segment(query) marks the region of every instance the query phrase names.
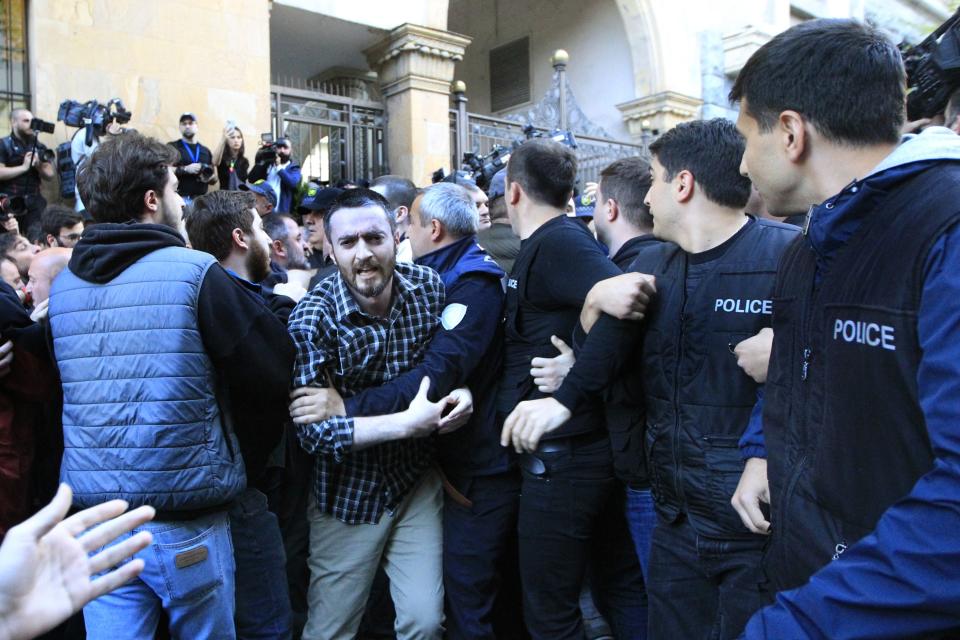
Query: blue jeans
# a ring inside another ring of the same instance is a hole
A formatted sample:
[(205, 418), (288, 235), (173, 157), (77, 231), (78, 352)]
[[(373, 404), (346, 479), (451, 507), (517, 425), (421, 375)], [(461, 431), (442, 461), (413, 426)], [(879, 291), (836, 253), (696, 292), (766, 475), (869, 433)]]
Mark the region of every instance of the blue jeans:
[(227, 513), (221, 512), (186, 521), (149, 522), (117, 539), (115, 544), (143, 530), (153, 533), (153, 543), (135, 556), (144, 560), (145, 568), (138, 578), (91, 602), (83, 609), (88, 640), (141, 640), (153, 640), (162, 609), (168, 614), (171, 638), (235, 639), (234, 618), (234, 556)]
[(626, 487), (626, 515), (629, 528), (643, 572), (644, 580), (648, 580), (649, 562), (653, 531), (656, 524), (656, 514), (652, 495), (650, 489), (639, 490)]
[(650, 624), (650, 638), (708, 638), (719, 640), (737, 638), (754, 612), (769, 603), (773, 596), (760, 588), (765, 579), (759, 566), (765, 540), (759, 536), (730, 539), (709, 538), (700, 535), (683, 515), (674, 523), (658, 522), (653, 533), (647, 589), (649, 598)]
[(236, 565), (236, 621), (237, 637), (242, 640), (262, 639), (286, 639), (291, 637), (291, 607), (286, 576), (286, 560), (277, 517), (267, 509), (267, 497), (256, 489), (248, 488), (238, 499), (229, 513), (231, 534)]

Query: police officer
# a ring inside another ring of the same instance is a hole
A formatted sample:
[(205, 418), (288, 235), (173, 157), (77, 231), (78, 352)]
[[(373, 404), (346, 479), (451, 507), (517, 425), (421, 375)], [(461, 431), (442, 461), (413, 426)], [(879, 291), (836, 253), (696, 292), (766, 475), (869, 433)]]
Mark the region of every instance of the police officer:
[(54, 176), (53, 161), (41, 161), (48, 148), (38, 141), (30, 125), (34, 115), (29, 110), (17, 108), (11, 112), (11, 135), (0, 139), (0, 172), (0, 192), (9, 196), (24, 196), (26, 211), (21, 220), (20, 228), (24, 231), (24, 235), (34, 242), (39, 241), (40, 231), (40, 217), (46, 206), (46, 201), (40, 193), (41, 180), (51, 180)]
[[(642, 354), (644, 404), (647, 413), (645, 441), (658, 522), (654, 530), (647, 585), (651, 636), (658, 638), (734, 638), (741, 632), (749, 616), (767, 601), (761, 587), (760, 556), (765, 539), (747, 529), (729, 504), (744, 466), (736, 444), (747, 427), (759, 385), (738, 367), (733, 347), (771, 322), (771, 297), (778, 258), (798, 234), (797, 228), (752, 218), (742, 212), (750, 194), (750, 182), (738, 174), (744, 141), (729, 121), (719, 119), (680, 124), (650, 146), (652, 183), (647, 195), (657, 238), (669, 241), (639, 255), (631, 269), (655, 276), (657, 293), (644, 318)], [(577, 360), (584, 361), (607, 332), (608, 318), (597, 320)], [(597, 315), (592, 311), (583, 328), (589, 329)]]
[[(900, 54), (883, 32), (852, 20), (813, 20), (784, 31), (753, 54), (738, 77), (730, 97), (741, 102), (738, 126), (747, 139), (742, 168), (757, 186), (771, 212), (782, 214), (808, 208), (808, 233), (785, 254), (779, 273), (773, 316), (774, 339), (762, 423), (764, 451), (753, 450), (736, 501), (744, 522), (757, 531), (771, 531), (767, 570), (778, 595), (776, 605), (762, 610), (747, 625), (746, 638), (856, 638), (956, 637), (960, 626), (960, 586), (956, 569), (960, 554), (960, 443), (956, 437), (960, 417), (960, 276), (960, 140), (947, 128), (933, 127), (901, 140), (906, 80)], [(769, 516), (760, 511), (759, 502), (771, 502)]]
[(506, 338), (505, 361), (498, 402), (503, 413), (507, 415), (500, 442), (521, 452), (522, 481), (518, 530), (525, 620), (532, 638), (553, 640), (584, 637), (578, 599), (582, 580), (589, 566), (598, 607), (606, 614), (616, 637), (633, 638), (644, 635), (642, 576), (617, 497), (610, 442), (605, 427), (602, 397), (581, 395), (582, 376), (576, 385), (568, 382), (581, 363), (577, 361), (563, 388), (551, 396), (540, 390), (530, 373), (532, 358), (556, 355), (550, 337), (570, 337), (587, 293), (596, 282), (620, 273), (585, 226), (563, 212), (572, 194), (576, 173), (576, 158), (571, 150), (551, 140), (530, 140), (514, 151), (508, 166), (505, 197), (511, 224), (523, 242), (508, 281), (506, 300)]

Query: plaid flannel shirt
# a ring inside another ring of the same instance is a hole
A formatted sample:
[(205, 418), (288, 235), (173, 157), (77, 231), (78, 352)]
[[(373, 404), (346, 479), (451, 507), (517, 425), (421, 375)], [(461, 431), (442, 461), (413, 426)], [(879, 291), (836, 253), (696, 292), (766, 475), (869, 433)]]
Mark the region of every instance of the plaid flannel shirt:
[[(386, 319), (370, 316), (362, 311), (339, 273), (324, 280), (302, 299), (290, 316), (288, 327), (297, 348), (293, 385), (327, 387), (324, 371), (328, 373), (333, 386), (346, 398), (370, 386), (378, 386), (415, 366), (421, 359), (438, 321), (444, 300), (444, 289), (440, 277), (431, 269), (411, 264), (397, 263), (393, 281), (393, 300)], [(393, 511), (434, 460), (434, 443), (430, 437), (387, 442), (359, 451), (352, 451), (354, 419), (343, 416), (335, 416), (321, 422), (298, 426), (299, 441), (305, 450), (316, 455), (316, 476), (315, 493), (319, 510), (347, 523), (377, 523), (385, 511)]]

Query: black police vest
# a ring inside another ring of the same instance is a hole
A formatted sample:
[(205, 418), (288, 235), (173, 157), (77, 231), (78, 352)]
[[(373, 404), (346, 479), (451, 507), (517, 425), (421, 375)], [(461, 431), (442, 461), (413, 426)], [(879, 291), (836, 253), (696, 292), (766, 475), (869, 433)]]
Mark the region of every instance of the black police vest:
[(917, 480), (932, 467), (933, 458), (924, 417), (919, 404), (916, 378), (921, 352), (917, 335), (917, 317), (923, 285), (925, 259), (933, 243), (960, 218), (960, 164), (945, 164), (926, 170), (900, 187), (869, 215), (852, 239), (836, 253), (828, 272), (815, 288), (815, 253), (807, 241), (796, 244), (784, 258), (774, 302), (774, 347), (765, 396), (764, 429), (772, 503), (771, 519), (773, 535), (765, 562), (768, 575), (778, 591), (803, 585), (812, 574), (872, 530), (883, 512), (912, 489)]
[[(566, 305), (548, 309), (540, 308), (531, 301), (528, 292), (528, 281), (531, 268), (535, 264), (539, 250), (544, 244), (557, 241), (554, 236), (564, 230), (569, 233), (572, 228), (576, 234), (582, 234), (584, 246), (600, 252), (599, 246), (585, 225), (565, 218), (541, 230), (524, 242), (508, 279), (505, 297), (505, 346), (502, 378), (498, 393), (498, 412), (503, 416), (510, 413), (519, 402), (547, 397), (534, 383), (530, 371), (532, 357), (552, 358), (558, 354), (550, 339), (554, 335), (568, 342), (578, 324), (581, 308)], [(602, 402), (598, 399), (584, 402), (563, 426), (544, 436), (544, 440), (558, 439), (589, 432), (604, 426)], [(569, 245), (571, 259), (576, 259), (578, 247)]]
[(788, 225), (757, 220), (744, 229), (688, 298), (686, 291), (687, 254), (671, 243), (641, 254), (631, 269), (655, 275), (658, 293), (648, 310), (643, 347), (644, 388), (647, 415), (646, 444), (651, 487), (659, 514), (669, 522), (685, 514), (700, 535), (723, 538), (751, 538), (730, 503), (743, 467), (738, 444), (757, 399), (757, 384), (739, 368), (730, 347), (771, 325), (772, 300), (777, 266), (783, 252), (800, 231)]

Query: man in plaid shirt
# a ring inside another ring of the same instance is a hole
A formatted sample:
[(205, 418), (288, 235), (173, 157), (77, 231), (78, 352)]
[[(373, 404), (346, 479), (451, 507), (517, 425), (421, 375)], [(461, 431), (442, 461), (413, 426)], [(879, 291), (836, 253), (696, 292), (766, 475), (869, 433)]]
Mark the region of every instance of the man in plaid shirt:
[[(396, 607), (398, 637), (440, 638), (443, 623), (441, 482), (433, 466), (433, 442), (427, 435), (459, 426), (457, 418), (440, 416), (449, 405), (469, 405), (454, 393), (433, 404), (426, 398), (429, 382), (426, 378), (409, 409), (393, 415), (376, 417), (315, 416), (297, 427), (302, 448), (316, 455), (315, 500), (309, 504), (311, 582), (308, 594), (309, 610), (304, 639), (356, 636), (375, 572), (382, 561), (389, 576)], [(344, 397), (394, 378), (418, 363), (438, 321), (444, 298), (441, 278), (429, 268), (396, 262), (397, 229), (385, 199), (373, 191), (358, 189), (345, 192), (335, 201), (323, 221), (340, 273), (323, 281), (301, 301), (289, 319), (289, 329), (297, 347), (294, 387), (335, 387)]]

